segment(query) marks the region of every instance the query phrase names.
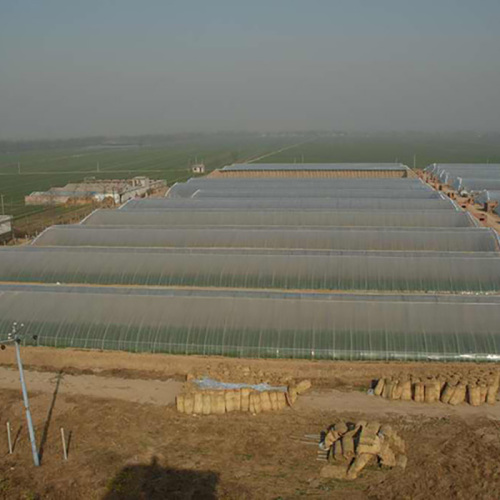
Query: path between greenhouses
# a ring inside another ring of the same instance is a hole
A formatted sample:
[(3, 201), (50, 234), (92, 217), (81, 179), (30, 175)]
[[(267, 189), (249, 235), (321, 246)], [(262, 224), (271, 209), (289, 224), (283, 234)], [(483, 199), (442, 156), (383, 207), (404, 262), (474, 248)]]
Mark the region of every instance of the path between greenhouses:
[[(444, 417), (459, 416), (464, 418), (481, 416), (500, 421), (500, 404), (475, 407), (465, 404), (458, 406), (445, 405), (441, 403), (427, 404), (398, 401), (390, 401), (358, 391), (340, 391), (332, 389), (313, 391), (300, 396), (292, 411), (313, 410), (380, 415), (384, 414), (435, 417)], [(166, 405), (174, 404), (176, 395), (182, 390), (182, 382), (171, 380), (137, 379), (81, 374), (75, 375), (63, 373), (60, 379), (58, 393), (74, 396), (87, 396), (108, 399), (118, 399), (143, 404)], [(54, 393), (59, 375), (53, 372), (25, 371), (29, 392)], [(12, 368), (0, 367), (0, 389), (20, 389), (18, 371)]]

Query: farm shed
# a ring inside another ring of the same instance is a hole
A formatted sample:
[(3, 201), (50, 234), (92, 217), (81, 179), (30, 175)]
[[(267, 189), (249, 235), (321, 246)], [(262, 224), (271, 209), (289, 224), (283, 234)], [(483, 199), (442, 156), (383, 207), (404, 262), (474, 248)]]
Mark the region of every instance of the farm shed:
[(357, 252), (351, 251), (323, 252), (233, 249), (219, 250), (151, 249), (24, 247), (15, 249), (0, 249), (0, 282), (60, 283), (73, 284), (205, 287), (314, 290), (360, 290), (413, 292), (417, 291), (438, 292), (500, 292), (500, 254), (487, 252), (463, 253), (441, 252)]
[(196, 248), (231, 248), (333, 250), (443, 251), (490, 252), (499, 251), (498, 240), (493, 230), (488, 228), (430, 228), (426, 229), (384, 228), (325, 228), (321, 229), (280, 227), (266, 228), (226, 228), (222, 227), (190, 228), (163, 228), (128, 226), (95, 226), (68, 225), (50, 227), (35, 240), (34, 246), (107, 247)]
[(0, 285), (0, 327), (7, 330), (13, 321), (23, 318), (28, 339), (37, 334), (36, 344), (45, 346), (123, 350), (137, 352), (159, 352), (175, 354), (220, 355), (246, 357), (260, 357), (365, 360), (405, 360), (498, 361), (500, 357), (500, 302), (498, 296), (419, 296), (336, 294), (295, 294), (263, 292), (155, 290), (112, 288)]
[(344, 227), (348, 226), (367, 227), (468, 227), (476, 225), (473, 219), (467, 212), (455, 210), (369, 210), (285, 210), (248, 210), (244, 208), (231, 210), (202, 210), (177, 211), (163, 210), (155, 211), (97, 210), (82, 223), (91, 226), (126, 225), (151, 226), (274, 226), (319, 226)]

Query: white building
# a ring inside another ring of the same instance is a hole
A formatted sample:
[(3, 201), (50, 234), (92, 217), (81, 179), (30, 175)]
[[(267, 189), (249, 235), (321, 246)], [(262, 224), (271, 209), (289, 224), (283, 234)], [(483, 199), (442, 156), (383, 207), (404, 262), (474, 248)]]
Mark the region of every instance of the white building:
[(12, 216), (4, 215), (0, 215), (0, 241), (5, 241), (10, 239), (12, 235)]

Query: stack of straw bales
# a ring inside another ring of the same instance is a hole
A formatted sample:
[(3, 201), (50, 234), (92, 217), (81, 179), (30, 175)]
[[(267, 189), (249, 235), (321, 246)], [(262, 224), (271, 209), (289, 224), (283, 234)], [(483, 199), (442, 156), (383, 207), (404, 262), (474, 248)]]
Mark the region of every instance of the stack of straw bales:
[(277, 411), (294, 404), (298, 396), (311, 387), (310, 381), (305, 380), (295, 385), (289, 386), (287, 392), (279, 391), (258, 391), (246, 388), (231, 390), (195, 390), (194, 386), (188, 387), (188, 392), (178, 395), (176, 399), (176, 405), (177, 409), (180, 413), (201, 415), (218, 414), (217, 415), (236, 411), (243, 412), (250, 412), (254, 414), (271, 411)]
[(465, 402), (473, 406), (479, 406), (486, 403), (492, 405), (496, 403), (500, 380), (500, 373), (492, 373), (478, 377), (459, 377), (461, 376), (423, 378), (406, 376), (382, 378), (377, 381), (374, 388), (374, 394), (391, 400), (398, 400), (430, 403), (441, 402), (447, 404), (456, 405)]
[(376, 464), (381, 467), (390, 468), (398, 467), (404, 470), (408, 461), (405, 452), (405, 443), (389, 425), (382, 425), (378, 422), (371, 422), (361, 421), (356, 423), (348, 423), (340, 422), (329, 428), (320, 447), (329, 451), (329, 460), (336, 461), (337, 465), (326, 465), (321, 472), (321, 476), (325, 478), (348, 479), (356, 479), (362, 470), (371, 463)]

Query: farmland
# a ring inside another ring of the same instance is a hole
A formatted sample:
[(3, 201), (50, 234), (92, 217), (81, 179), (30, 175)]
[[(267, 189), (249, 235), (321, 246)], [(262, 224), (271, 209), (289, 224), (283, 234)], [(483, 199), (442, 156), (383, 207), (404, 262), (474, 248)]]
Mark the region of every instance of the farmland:
[(239, 136), (235, 137), (191, 139), (187, 141), (177, 141), (164, 145), (137, 145), (125, 147), (111, 146), (94, 147), (90, 146), (68, 149), (37, 150), (0, 153), (0, 194), (4, 196), (5, 213), (20, 217), (38, 213), (44, 209), (40, 207), (25, 207), (24, 196), (34, 191), (42, 191), (54, 186), (61, 186), (69, 182), (78, 182), (91, 175), (99, 179), (111, 178), (123, 178), (142, 175), (165, 180), (170, 185), (175, 182), (185, 180), (192, 175), (189, 167), (195, 160), (204, 162), (208, 170), (214, 169), (233, 162), (245, 160), (274, 151), (296, 142), (292, 139)]
[(330, 162), (400, 162), (411, 167), (415, 164), (416, 168), (423, 168), (432, 163), (500, 163), (500, 142), (495, 137), (481, 136), (472, 134), (434, 135), (414, 134), (394, 134), (373, 136), (351, 135), (323, 138), (301, 144), (294, 148), (267, 157), (261, 161), (268, 163), (305, 162), (313, 163)]

